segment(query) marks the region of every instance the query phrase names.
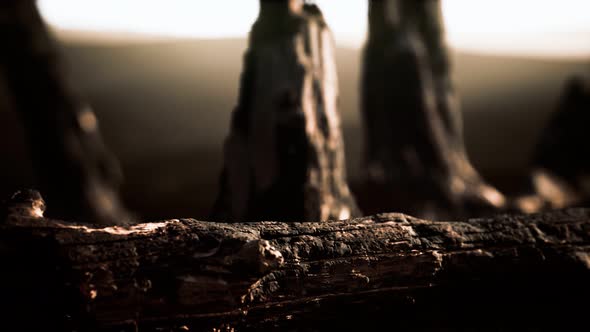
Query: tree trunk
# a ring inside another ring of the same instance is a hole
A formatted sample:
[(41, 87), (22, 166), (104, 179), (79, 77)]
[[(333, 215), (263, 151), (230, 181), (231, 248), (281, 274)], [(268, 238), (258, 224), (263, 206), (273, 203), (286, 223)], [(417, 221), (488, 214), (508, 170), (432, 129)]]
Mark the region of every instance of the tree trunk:
[(581, 78), (576, 77), (569, 80), (565, 87), (563, 95), (555, 111), (541, 135), (536, 147), (531, 165), (532, 171), (527, 188), (528, 194), (519, 198), (516, 202), (524, 210), (532, 211), (549, 208), (561, 208), (569, 206), (586, 205), (590, 202), (590, 146), (587, 142), (587, 132), (586, 125), (590, 120), (590, 82)]
[(36, 170), (38, 186), (45, 194), (50, 206), (49, 214), (70, 220), (115, 224), (122, 222), (128, 217), (119, 200), (117, 189), (122, 175), (117, 162), (105, 146), (100, 136), (96, 116), (89, 106), (79, 101), (62, 75), (56, 50), (33, 0), (7, 0), (0, 2), (0, 44), (2, 48), (0, 55), (0, 73), (3, 77), (11, 103), (21, 118), (27, 133), (33, 163)]
[(287, 330), (380, 329), (385, 323), (403, 329), (439, 331), (462, 328), (493, 331), (530, 329), (538, 330), (559, 324), (560, 329), (586, 322), (586, 303), (590, 292), (590, 210), (580, 209), (533, 215), (507, 215), (461, 222), (431, 222), (396, 213), (383, 214), (346, 221), (298, 223), (266, 222), (226, 224), (185, 219), (177, 219), (128, 227), (98, 228), (64, 223), (42, 217), (43, 203), (37, 193), (20, 193), (11, 203), (6, 220), (0, 227), (0, 253), (3, 263), (0, 285), (5, 318), (17, 321), (23, 329), (43, 325), (45, 330), (88, 331), (204, 331), (224, 327), (228, 330)]
[(503, 207), (505, 203), (503, 195), (483, 181), (468, 159), (464, 146), (460, 111), (450, 75), (450, 61), (444, 38), (444, 31), (439, 0), (416, 1), (412, 0), (371, 0), (369, 4), (369, 37), (364, 53), (363, 96), (362, 106), (366, 132), (366, 173), (369, 186), (374, 187), (366, 191), (377, 193), (378, 200), (367, 194), (367, 200), (378, 203), (369, 211), (400, 210), (434, 218), (446, 218), (494, 212)]
[(249, 47), (245, 55), (239, 102), (233, 114), (231, 130), (225, 144), (225, 165), (221, 181), (221, 190), (213, 214), (214, 220), (235, 221), (282, 220), (294, 221), (311, 220), (345, 219), (358, 214), (358, 209), (347, 185), (343, 143), (340, 125), (340, 117), (337, 106), (338, 87), (332, 36), (318, 8), (313, 5), (301, 5), (301, 0), (285, 1), (261, 1), (260, 14), (251, 31)]

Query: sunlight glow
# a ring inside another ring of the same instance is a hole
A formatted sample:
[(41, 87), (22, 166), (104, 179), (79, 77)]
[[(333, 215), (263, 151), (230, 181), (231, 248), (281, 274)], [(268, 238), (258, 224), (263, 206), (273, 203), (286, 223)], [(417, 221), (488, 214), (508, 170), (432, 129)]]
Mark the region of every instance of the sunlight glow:
[[(567, 56), (590, 57), (590, 0), (443, 0), (443, 10), (446, 20), (449, 43), (456, 48), (486, 53), (543, 56)], [(257, 15), (258, 0), (42, 0), (38, 0), (42, 13), (49, 23), (61, 29), (107, 32), (119, 32), (178, 37), (203, 38), (224, 38), (245, 37)], [(362, 45), (366, 32), (367, 0), (317, 0), (334, 32), (336, 40), (341, 45), (358, 47)]]
[(449, 43), (457, 48), (490, 53), (504, 53), (529, 55), (576, 56), (590, 56), (590, 1), (585, 0), (443, 0), (443, 6)]

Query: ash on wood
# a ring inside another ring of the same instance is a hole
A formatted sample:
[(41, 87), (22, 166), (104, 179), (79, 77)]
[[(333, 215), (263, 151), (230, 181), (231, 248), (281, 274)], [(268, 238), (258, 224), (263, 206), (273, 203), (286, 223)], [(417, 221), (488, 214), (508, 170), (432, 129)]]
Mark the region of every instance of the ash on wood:
[(379, 329), (385, 324), (403, 329), (440, 331), (459, 328), (493, 331), (571, 327), (587, 321), (585, 304), (590, 293), (590, 210), (578, 209), (531, 215), (507, 215), (461, 222), (432, 222), (394, 213), (337, 222), (284, 223), (279, 222), (229, 223), (204, 222), (191, 219), (177, 219), (125, 227), (102, 228), (64, 223), (28, 213), (42, 206), (39, 195), (32, 191), (17, 195), (0, 227), (0, 250), (3, 266), (0, 282), (5, 319), (17, 321), (24, 330), (42, 325), (45, 330), (84, 331), (208, 331), (221, 327), (239, 330), (288, 330)]
[(366, 197), (369, 202), (388, 202), (384, 205), (366, 208), (371, 211), (397, 210), (434, 218), (446, 218), (495, 212), (504, 207), (505, 199), (501, 193), (484, 182), (468, 159), (464, 145), (460, 109), (451, 79), (451, 69), (448, 52), (444, 39), (444, 29), (439, 0), (416, 1), (412, 0), (369, 0), (369, 33), (364, 55), (362, 95), (362, 109), (365, 123), (366, 141), (365, 157), (367, 182), (378, 198)]
[(230, 134), (225, 143), (225, 164), (221, 180), (221, 190), (214, 208), (213, 219), (227, 221), (285, 220), (295, 221), (312, 220), (345, 219), (358, 214), (358, 209), (347, 184), (340, 118), (337, 106), (338, 88), (333, 39), (319, 9), (313, 5), (303, 5), (299, 0), (281, 1), (260, 1), (260, 14), (250, 33), (249, 47), (244, 58), (244, 63), (239, 101), (233, 115)]
[(21, 118), (27, 133), (33, 163), (36, 170), (38, 186), (45, 194), (50, 207), (49, 214), (70, 220), (93, 222), (105, 224), (120, 223), (127, 219), (127, 214), (120, 201), (117, 190), (122, 176), (118, 163), (105, 146), (100, 135), (97, 118), (89, 106), (79, 101), (64, 78), (60, 66), (57, 52), (33, 0), (2, 0), (0, 6), (0, 71), (8, 93), (9, 102)]

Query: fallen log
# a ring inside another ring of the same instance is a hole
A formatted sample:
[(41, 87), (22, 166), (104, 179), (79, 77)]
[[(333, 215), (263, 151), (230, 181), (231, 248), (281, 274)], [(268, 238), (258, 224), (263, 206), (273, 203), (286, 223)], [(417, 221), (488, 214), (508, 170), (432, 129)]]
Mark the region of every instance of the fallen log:
[(389, 213), (345, 221), (296, 223), (271, 222), (231, 223), (204, 222), (191, 219), (175, 219), (126, 227), (118, 226), (103, 228), (65, 223), (41, 217), (44, 206), (40, 197), (22, 195), (9, 208), (0, 227), (0, 253), (3, 264), (0, 280), (4, 320), (20, 324), (19, 330), (36, 329), (63, 331), (132, 331), (293, 330), (376, 329), (385, 324), (405, 329), (442, 330), (462, 327), (480, 330), (540, 329), (557, 326), (562, 327), (585, 322), (585, 302), (590, 294), (590, 209), (574, 209), (534, 215), (505, 215), (459, 222), (426, 221), (401, 214)]

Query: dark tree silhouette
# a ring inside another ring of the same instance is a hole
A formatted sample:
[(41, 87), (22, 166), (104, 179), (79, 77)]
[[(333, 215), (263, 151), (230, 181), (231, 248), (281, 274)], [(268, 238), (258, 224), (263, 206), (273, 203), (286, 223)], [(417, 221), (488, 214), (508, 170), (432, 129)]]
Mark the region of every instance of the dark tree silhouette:
[(387, 213), (345, 221), (289, 223), (281, 222), (222, 223), (183, 219), (166, 220), (123, 228), (83, 226), (42, 218), (43, 200), (37, 192), (22, 192), (9, 202), (7, 218), (0, 218), (0, 258), (3, 263), (0, 285), (3, 324), (33, 331), (233, 331), (349, 331), (379, 331), (392, 322), (400, 329), (436, 331), (471, 330), (498, 331), (545, 330), (549, 325), (574, 330), (587, 322), (585, 302), (590, 294), (590, 209), (574, 209), (531, 215), (503, 215), (487, 218), (439, 222), (423, 220), (397, 213)]
[(37, 176), (38, 186), (51, 207), (47, 214), (62, 218), (106, 224), (124, 223), (127, 219), (127, 214), (119, 199), (117, 190), (121, 177), (119, 166), (102, 141), (96, 116), (88, 105), (80, 101), (64, 78), (60, 66), (59, 56), (33, 0), (2, 0), (0, 4), (0, 70), (6, 85), (12, 104), (24, 123)]
[(525, 187), (525, 194), (514, 201), (520, 210), (529, 211), (536, 211), (542, 209), (552, 209), (578, 205), (586, 206), (590, 201), (590, 146), (587, 141), (587, 132), (586, 125), (590, 120), (590, 82), (580, 77), (573, 77), (566, 83), (562, 97), (544, 130), (542, 131), (535, 149), (531, 164), (531, 174)]

